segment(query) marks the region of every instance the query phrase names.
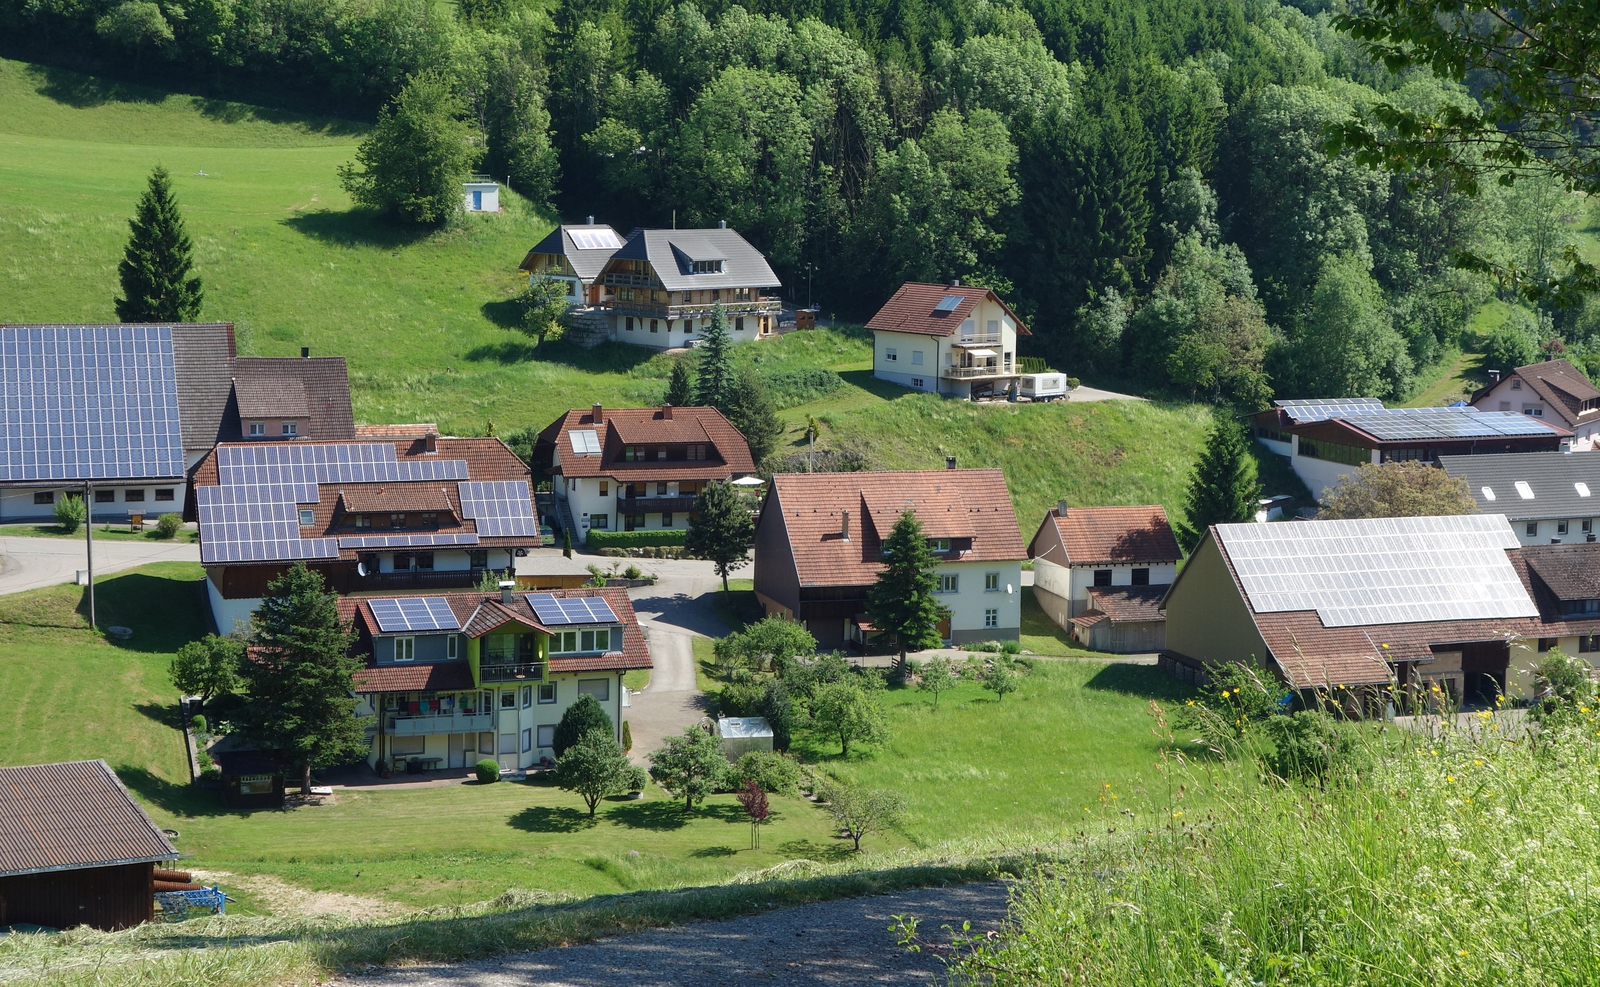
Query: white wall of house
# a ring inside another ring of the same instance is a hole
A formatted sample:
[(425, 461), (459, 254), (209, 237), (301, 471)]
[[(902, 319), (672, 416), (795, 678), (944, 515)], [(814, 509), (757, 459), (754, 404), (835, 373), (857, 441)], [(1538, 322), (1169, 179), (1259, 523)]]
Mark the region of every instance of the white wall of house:
[[(982, 561), (945, 563), (937, 566), (940, 577), (956, 577), (955, 592), (940, 592), (935, 599), (951, 612), (951, 638), (956, 643), (990, 640), (1016, 639), (1020, 636), (1021, 584), (1021, 564), (1019, 560), (989, 562)], [(994, 589), (987, 588), (992, 580)]]
[(1554, 543), (1584, 542), (1590, 540), (1591, 535), (1600, 534), (1600, 516), (1588, 518), (1509, 520), (1510, 525), (1523, 545), (1544, 545)]
[(1111, 586), (1133, 586), (1132, 574), (1135, 568), (1149, 569), (1149, 585), (1162, 586), (1169, 585), (1177, 579), (1177, 563), (1136, 566), (1132, 565), (1100, 566), (1064, 566), (1042, 559), (1036, 559), (1034, 566), (1034, 586), (1069, 602), (1068, 618), (1079, 615), (1089, 608), (1088, 590), (1094, 586), (1095, 572), (1107, 569), (1111, 571)]
[[(126, 523), (131, 513), (143, 514), (147, 523), (153, 523), (162, 513), (183, 513), (185, 486), (182, 480), (163, 482), (133, 481), (118, 485), (95, 486), (95, 492), (103, 496), (109, 493), (113, 499), (109, 501), (94, 501), (91, 505), (95, 522)], [(50, 488), (33, 487), (0, 487), (0, 523), (39, 522), (53, 524), (55, 505), (69, 494), (82, 497), (82, 486)], [(51, 503), (35, 503), (36, 494), (50, 493)], [(172, 499), (157, 500), (167, 495)]]
[[(626, 531), (625, 522), (618, 509), (618, 498), (626, 489), (626, 484), (618, 482), (615, 478), (571, 477), (557, 477), (557, 493), (566, 499), (574, 521), (578, 528), (574, 533), (575, 540), (581, 541), (589, 530)], [(681, 530), (687, 528), (687, 513), (680, 511), (673, 514), (671, 526), (664, 524), (662, 512), (646, 509), (643, 529), (636, 526), (635, 530)], [(663, 496), (671, 498), (682, 496), (679, 482), (669, 480), (665, 496), (658, 493), (653, 480), (649, 485), (649, 495), (644, 499), (647, 504), (650, 496)], [(595, 524), (599, 518), (604, 518), (603, 523)]]
[[(662, 349), (686, 347), (701, 339), (710, 322), (710, 317), (672, 319), (630, 316), (613, 312), (610, 316), (612, 341)], [(727, 318), (730, 337), (735, 342), (760, 338), (761, 316), (728, 314)], [(676, 305), (682, 303), (681, 298), (687, 292), (667, 292)]]
[(984, 298), (950, 338), (874, 329), (874, 376), (901, 386), (959, 397), (969, 397), (971, 392), (971, 382), (942, 379), (939, 375), (945, 367), (957, 364), (961, 358), (961, 346), (955, 345), (963, 336), (1000, 334), (1000, 342), (981, 344), (1000, 353), (998, 361), (1002, 367), (1008, 362), (1016, 373), (1017, 367), (1016, 324), (998, 303)]
[(236, 628), (249, 629), (251, 615), (262, 602), (262, 598), (225, 599), (212, 579), (208, 578), (204, 580), (206, 586), (213, 619), (220, 634), (227, 635), (233, 633)]
[[(1327, 488), (1337, 485), (1342, 477), (1354, 471), (1355, 467), (1351, 465), (1318, 458), (1302, 456), (1299, 452), (1300, 441), (1299, 436), (1294, 436), (1291, 468), (1319, 501)], [(1378, 450), (1371, 450), (1371, 462), (1378, 463), (1381, 455)]]

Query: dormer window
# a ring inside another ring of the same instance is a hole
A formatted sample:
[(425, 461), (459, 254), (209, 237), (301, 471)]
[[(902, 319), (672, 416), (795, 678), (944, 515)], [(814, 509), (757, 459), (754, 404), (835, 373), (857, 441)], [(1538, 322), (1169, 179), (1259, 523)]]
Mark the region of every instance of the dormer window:
[(725, 260), (700, 260), (691, 262), (691, 274), (717, 274), (724, 273)]
[(292, 421), (287, 421), (282, 423), (281, 430), (281, 434), (287, 437), (297, 435), (297, 423)]
[(931, 550), (936, 553), (948, 553), (951, 549), (951, 539), (930, 539), (928, 543)]
[(405, 527), (406, 515), (403, 513), (391, 513), (389, 516), (391, 528), (399, 529)]
[(249, 435), (252, 437), (264, 437), (266, 433), (266, 427), (264, 422), (251, 422), (249, 425)]
[(1592, 617), (1600, 614), (1600, 599), (1560, 600), (1560, 611), (1563, 617)]
[(353, 522), (355, 528), (362, 529), (370, 529), (372, 525), (371, 516), (363, 515), (353, 515)]

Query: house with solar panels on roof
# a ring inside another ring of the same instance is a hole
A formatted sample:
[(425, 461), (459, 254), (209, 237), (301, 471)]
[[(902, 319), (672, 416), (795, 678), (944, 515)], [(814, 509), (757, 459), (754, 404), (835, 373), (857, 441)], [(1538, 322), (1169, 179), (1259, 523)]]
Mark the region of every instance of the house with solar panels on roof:
[(1492, 704), (1497, 696), (1530, 698), (1539, 639), (1563, 637), (1560, 616), (1546, 617), (1536, 602), (1524, 552), (1588, 549), (1587, 545), (1524, 549), (1503, 515), (1312, 521), (1284, 524), (1212, 525), (1165, 595), (1166, 645), (1160, 664), (1188, 681), (1202, 680), (1220, 662), (1259, 662), (1304, 696), (1325, 695), (1354, 712), (1383, 712), (1393, 685), (1402, 705), (1438, 691), (1467, 706)]
[(1017, 357), (1017, 336), (1031, 334), (1017, 315), (991, 289), (960, 285), (959, 281), (946, 285), (906, 282), (865, 325), (874, 333), (874, 376), (898, 385), (956, 397), (977, 399), (1004, 395), (1021, 372)]
[(567, 302), (573, 306), (600, 306), (605, 298), (600, 277), (609, 259), (622, 245), (622, 238), (608, 225), (595, 223), (591, 215), (586, 224), (563, 224), (558, 226), (527, 253), (518, 269), (528, 272), (530, 283), (542, 276), (561, 281), (567, 288)]
[(187, 512), (185, 475), (220, 442), (350, 438), (355, 435), (344, 358), (243, 358), (236, 355), (233, 325), (226, 323), (179, 323), (167, 325), (0, 325), (0, 414), (6, 438), (0, 441), (0, 523), (50, 520), (61, 497), (82, 496), (88, 484), (94, 520), (124, 522), (132, 516)]
[(543, 430), (534, 443), (533, 464), (550, 475), (559, 522), (572, 532), (575, 542), (585, 542), (589, 531), (685, 531), (696, 497), (710, 483), (754, 475), (755, 465), (746, 439), (719, 410), (710, 407), (607, 409), (597, 403), (588, 410), (571, 410)]
[(355, 649), (368, 663), (354, 678), (359, 713), (379, 719), (367, 762), (380, 771), (466, 768), (487, 757), (508, 771), (524, 770), (554, 756), (553, 733), (567, 707), (584, 695), (592, 696), (606, 711), (620, 742), (624, 674), (631, 669), (651, 667), (651, 659), (625, 589), (582, 589), (527, 593), (504, 586), (498, 594), (462, 593), (344, 598), (340, 613), (352, 621), (357, 636)]
[(1564, 358), (1518, 367), (1503, 375), (1500, 370), (1489, 370), (1490, 383), (1471, 394), (1470, 403), (1482, 411), (1512, 412), (1548, 420), (1572, 430), (1574, 450), (1591, 451), (1600, 435), (1600, 390), (1577, 368)]
[(1387, 409), (1375, 398), (1275, 400), (1274, 407), (1250, 416), (1251, 435), (1271, 450), (1288, 458), (1295, 472), (1317, 498), (1360, 464), (1408, 461), (1438, 463), (1440, 456), (1559, 451), (1571, 442), (1573, 431), (1553, 422), (1512, 412), (1483, 411), (1471, 406)]
[(541, 543), (526, 465), (498, 438), (456, 438), (428, 435), (379, 441), (267, 443), (236, 442), (220, 444), (193, 470), (193, 501), (213, 618), (224, 633), (250, 617), (271, 582), (295, 561), (303, 561), (340, 594), (474, 586), (488, 571), (513, 572), (517, 554)]

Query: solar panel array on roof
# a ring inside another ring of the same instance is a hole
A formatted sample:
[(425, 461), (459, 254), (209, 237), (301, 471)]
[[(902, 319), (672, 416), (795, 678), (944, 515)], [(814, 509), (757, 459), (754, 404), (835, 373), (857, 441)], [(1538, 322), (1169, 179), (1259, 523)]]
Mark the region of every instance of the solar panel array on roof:
[(1331, 399), (1288, 399), (1275, 401), (1274, 405), (1296, 421), (1305, 423), (1325, 420), (1350, 414), (1385, 410), (1380, 400), (1373, 398), (1335, 398)]
[(0, 480), (82, 481), (180, 477), (185, 473), (171, 329), (164, 326), (124, 326), (120, 327), (46, 326), (0, 329)]
[(615, 623), (618, 619), (607, 601), (601, 597), (558, 598), (548, 593), (527, 594), (526, 600), (540, 621), (547, 626), (583, 624)]
[(945, 295), (935, 307), (935, 311), (947, 312), (952, 311), (959, 307), (963, 300), (963, 296), (959, 295)]
[(257, 446), (225, 446), (218, 450), (219, 481), (224, 485), (272, 483), (341, 483), (463, 480), (467, 478), (467, 463), (463, 460), (414, 460), (398, 461), (394, 445), (389, 443), (344, 443), (338, 444), (264, 443)]
[(404, 598), (381, 598), (369, 600), (368, 604), (382, 632), (387, 633), (426, 630), (459, 630), (461, 625), (445, 599), (441, 597), (408, 597)]
[(1325, 627), (1377, 624), (1532, 617), (1538, 613), (1505, 553), (1519, 543), (1503, 515), (1469, 515), (1456, 517), (1393, 518), (1302, 522), (1287, 524), (1218, 524), (1216, 531), (1255, 612), (1316, 611)]
[(539, 534), (538, 520), (532, 509), (532, 499), (528, 483), (524, 481), (471, 481), (458, 484), (458, 489), (464, 518), (475, 520), (478, 533), (486, 537), (534, 536)]
[(594, 229), (592, 230), (567, 230), (568, 234), (577, 248), (585, 250), (604, 249), (617, 249), (621, 247), (621, 241), (614, 232), (608, 229)]
[(571, 445), (575, 454), (582, 456), (600, 454), (601, 448), (596, 429), (578, 429), (569, 433)]
[(478, 535), (470, 532), (463, 533), (427, 534), (395, 534), (352, 536), (342, 536), (337, 539), (338, 547), (346, 549), (421, 548), (444, 546), (478, 545)]
[(1347, 423), (1384, 441), (1532, 436), (1548, 436), (1554, 433), (1550, 427), (1528, 416), (1510, 412), (1483, 412), (1470, 408), (1388, 409), (1384, 413), (1337, 416)]
[(195, 490), (198, 519), (205, 535), (201, 544), (202, 563), (250, 562), (338, 558), (338, 545), (334, 538), (301, 538), (296, 504), (292, 502), (257, 499), (249, 488), (201, 486)]

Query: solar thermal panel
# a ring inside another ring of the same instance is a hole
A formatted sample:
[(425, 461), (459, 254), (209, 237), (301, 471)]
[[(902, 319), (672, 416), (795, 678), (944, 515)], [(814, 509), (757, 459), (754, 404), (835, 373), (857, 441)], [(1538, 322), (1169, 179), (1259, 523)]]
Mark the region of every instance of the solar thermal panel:
[(575, 454), (582, 456), (589, 455), (597, 455), (602, 451), (596, 429), (578, 429), (569, 432), (569, 440)]
[(1391, 518), (1342, 521), (1218, 525), (1217, 533), (1256, 613), (1315, 610), (1326, 627), (1447, 620), (1470, 620), (1536, 616), (1537, 611), (1505, 553), (1519, 543), (1503, 515), (1471, 515), (1458, 517)]
[(460, 630), (460, 624), (450, 607), (447, 600), (441, 597), (404, 597), (400, 598), (381, 598), (369, 600), (368, 605), (378, 623), (380, 631), (387, 633), (426, 630)]
[(954, 311), (960, 305), (963, 300), (963, 296), (959, 295), (945, 295), (935, 307), (935, 311), (945, 312)]

